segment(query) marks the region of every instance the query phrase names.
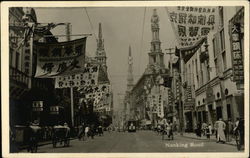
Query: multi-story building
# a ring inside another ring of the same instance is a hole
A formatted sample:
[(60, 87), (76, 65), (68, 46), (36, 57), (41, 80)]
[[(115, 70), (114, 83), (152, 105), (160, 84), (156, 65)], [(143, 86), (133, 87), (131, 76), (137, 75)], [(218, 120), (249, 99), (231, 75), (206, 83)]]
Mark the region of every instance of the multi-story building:
[(183, 79), (184, 91), (191, 91), (192, 95), (195, 99), (195, 103), (194, 108), (184, 110), (185, 129), (194, 129), (198, 123), (206, 122), (213, 125), (215, 121), (221, 118), (226, 121), (226, 120), (231, 119), (235, 121), (237, 117), (244, 117), (244, 73), (243, 69), (244, 35), (244, 7), (218, 7), (219, 19), (219, 27), (217, 32), (210, 32), (206, 39), (204, 40), (195, 53), (189, 60), (185, 62), (183, 72), (184, 72)]
[[(25, 26), (26, 22), (33, 23), (37, 22), (35, 10), (32, 8), (26, 8), (14, 7), (9, 9), (9, 26), (10, 52), (9, 56), (10, 76), (10, 123), (11, 126), (19, 125), (23, 125), (30, 121), (34, 119), (39, 119), (41, 124), (48, 123), (49, 117), (48, 118), (49, 109), (49, 105), (53, 104), (51, 98), (54, 94), (54, 87), (53, 83), (51, 79), (38, 79), (34, 78), (35, 73), (36, 69), (36, 58), (37, 54), (35, 50), (35, 46), (33, 41), (25, 35)], [(47, 42), (57, 42), (57, 40), (53, 36), (44, 38), (40, 41)], [(33, 107), (33, 101), (42, 101), (41, 107)], [(53, 35), (49, 31), (45, 33), (48, 35)]]
[[(164, 55), (161, 49), (161, 43), (159, 37), (159, 17), (157, 13), (156, 9), (154, 9), (153, 14), (151, 18), (151, 27), (152, 35), (151, 48), (148, 54), (149, 58), (149, 62), (145, 71), (141, 77), (134, 86), (131, 91), (130, 99), (131, 101), (130, 114), (132, 119), (138, 121), (138, 124), (142, 125), (146, 122), (152, 124), (156, 124), (159, 118), (162, 118), (164, 115), (163, 105), (164, 103), (162, 98), (164, 97), (163, 92), (160, 85), (160, 81), (163, 75), (169, 75), (168, 69), (166, 69), (164, 63), (163, 59)], [(149, 99), (152, 95), (161, 98), (161, 104), (153, 105), (149, 103)], [(157, 107), (158, 114), (157, 116), (157, 112), (154, 112), (154, 108), (149, 105), (155, 106), (162, 105), (161, 107)]]

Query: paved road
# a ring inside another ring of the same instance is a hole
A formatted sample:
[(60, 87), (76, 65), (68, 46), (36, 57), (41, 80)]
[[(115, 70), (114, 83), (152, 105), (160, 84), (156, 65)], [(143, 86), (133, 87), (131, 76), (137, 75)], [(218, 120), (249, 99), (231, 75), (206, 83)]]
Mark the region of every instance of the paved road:
[(177, 135), (175, 136), (174, 140), (162, 140), (161, 136), (151, 131), (137, 131), (136, 133), (118, 132), (104, 133), (104, 136), (97, 136), (93, 139), (90, 138), (84, 141), (80, 141), (76, 139), (70, 142), (70, 147), (62, 147), (52, 148), (51, 144), (39, 147), (38, 152), (41, 153), (98, 153), (105, 152), (105, 153), (126, 152), (184, 152), (238, 152), (235, 146), (230, 145), (226, 144), (220, 144), (212, 141), (193, 139), (188, 138)]

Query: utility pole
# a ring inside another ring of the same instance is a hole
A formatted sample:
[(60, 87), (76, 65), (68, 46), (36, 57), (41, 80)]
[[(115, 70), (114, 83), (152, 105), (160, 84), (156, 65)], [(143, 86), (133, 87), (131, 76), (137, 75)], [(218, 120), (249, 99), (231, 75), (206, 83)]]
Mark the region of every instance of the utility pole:
[(170, 55), (170, 76), (172, 76), (172, 54), (174, 54), (176, 53), (171, 51), (176, 49), (174, 48), (169, 48), (164, 50), (168, 51), (170, 51), (166, 53), (166, 55)]

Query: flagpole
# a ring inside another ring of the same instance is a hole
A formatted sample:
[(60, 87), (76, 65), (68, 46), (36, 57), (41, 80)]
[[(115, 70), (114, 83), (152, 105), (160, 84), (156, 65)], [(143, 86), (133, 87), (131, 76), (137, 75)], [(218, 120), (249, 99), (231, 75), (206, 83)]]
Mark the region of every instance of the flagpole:
[(73, 95), (73, 87), (70, 87), (70, 91), (71, 101), (71, 115), (72, 127), (74, 127), (74, 108)]

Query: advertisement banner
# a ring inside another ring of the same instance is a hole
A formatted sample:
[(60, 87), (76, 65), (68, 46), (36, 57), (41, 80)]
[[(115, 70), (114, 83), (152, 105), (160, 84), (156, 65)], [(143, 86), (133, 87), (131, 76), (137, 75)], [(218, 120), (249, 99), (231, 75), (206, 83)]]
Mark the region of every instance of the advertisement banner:
[(184, 95), (185, 99), (184, 104), (184, 110), (190, 110), (194, 109), (195, 101), (195, 100), (192, 96), (192, 87), (191, 86), (187, 86), (185, 90), (185, 95), (184, 93), (185, 97)]
[(97, 85), (98, 79), (99, 66), (89, 66), (91, 67), (86, 67), (82, 69), (82, 70), (75, 74), (71, 75), (64, 76), (60, 76), (55, 78), (55, 88), (64, 88), (75, 87), (79, 87), (90, 86)]
[(80, 68), (84, 66), (85, 51), (86, 43), (86, 37), (83, 38), (66, 42), (50, 43), (40, 43), (36, 42), (35, 45), (36, 50), (37, 54), (37, 64), (35, 77), (40, 78), (53, 78), (60, 75), (64, 75), (75, 70)]
[(166, 9), (168, 13), (169, 18), (178, 40), (179, 45), (178, 49), (185, 49), (183, 50), (192, 49), (201, 40), (208, 35), (209, 32), (215, 30), (218, 26), (218, 19), (216, 18), (218, 13), (218, 7), (214, 7), (194, 6), (178, 6), (174, 7), (167, 7)]

